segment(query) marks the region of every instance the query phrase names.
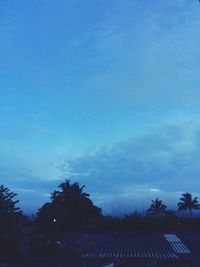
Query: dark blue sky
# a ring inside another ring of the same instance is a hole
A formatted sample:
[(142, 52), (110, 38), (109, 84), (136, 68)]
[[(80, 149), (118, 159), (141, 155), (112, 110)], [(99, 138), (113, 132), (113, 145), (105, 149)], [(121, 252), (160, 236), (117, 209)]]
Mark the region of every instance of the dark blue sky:
[(200, 153), (200, 30), (200, 4), (194, 0), (174, 0), (150, 1), (144, 0), (106, 1), (80, 0), (68, 1), (18, 0), (8, 1), (0, 0), (0, 164), (0, 181), (18, 194), (21, 207), (27, 212), (35, 212), (43, 203), (49, 199), (49, 195), (63, 179), (70, 178), (86, 185), (87, 190), (96, 204), (102, 207), (104, 212), (119, 213), (148, 207), (151, 198), (160, 197), (171, 207), (178, 201), (181, 193), (188, 191), (200, 196), (200, 167), (199, 163)]

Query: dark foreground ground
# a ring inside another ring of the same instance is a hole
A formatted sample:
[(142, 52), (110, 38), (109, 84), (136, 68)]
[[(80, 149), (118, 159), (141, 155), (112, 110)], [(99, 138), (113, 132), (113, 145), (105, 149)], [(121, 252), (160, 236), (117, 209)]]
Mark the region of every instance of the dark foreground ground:
[(171, 267), (200, 267), (200, 233), (180, 233), (176, 234), (172, 233), (150, 233), (128, 232), (112, 232), (107, 233), (90, 234), (84, 233), (80, 234), (76, 233), (71, 233), (66, 235), (61, 242), (67, 244), (73, 244), (81, 253), (80, 261), (74, 262), (68, 262), (64, 261), (60, 258), (51, 258), (47, 259), (41, 258), (29, 258), (1, 259), (0, 267), (14, 266), (21, 267), (52, 267), (50, 266), (59, 267), (83, 267), (89, 266), (97, 267), (104, 266), (115, 267), (119, 266), (156, 267), (160, 266)]

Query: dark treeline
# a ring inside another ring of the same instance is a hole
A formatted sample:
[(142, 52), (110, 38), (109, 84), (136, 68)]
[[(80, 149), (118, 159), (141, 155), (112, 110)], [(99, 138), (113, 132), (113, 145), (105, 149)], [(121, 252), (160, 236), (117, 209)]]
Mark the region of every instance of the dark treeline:
[(95, 206), (89, 197), (89, 194), (84, 191), (85, 186), (80, 186), (78, 182), (71, 183), (69, 179), (58, 186), (58, 190), (54, 190), (51, 196), (50, 202), (44, 204), (38, 211), (35, 221), (35, 225), (38, 230), (48, 234), (48, 233), (68, 231), (117, 230), (131, 230), (154, 231), (163, 231), (196, 230), (200, 230), (200, 217), (194, 216), (193, 211), (199, 210), (200, 208), (197, 197), (192, 198), (192, 194), (187, 192), (182, 194), (180, 200), (177, 204), (178, 211), (185, 211), (185, 216), (184, 217), (172, 210), (168, 210), (163, 201), (157, 198), (150, 203), (150, 206), (147, 210), (145, 215), (142, 215), (136, 211), (121, 218), (110, 216), (106, 216), (102, 215), (101, 208)]
[(109, 216), (104, 216), (100, 208), (94, 205), (88, 194), (85, 191), (85, 186), (80, 186), (78, 182), (72, 183), (68, 180), (59, 185), (57, 190), (52, 193), (49, 202), (45, 203), (38, 211), (34, 219), (31, 219), (23, 214), (18, 205), (17, 195), (1, 184), (0, 189), (0, 257), (23, 256), (30, 257), (54, 257), (62, 255), (66, 261), (70, 261), (70, 259), (78, 258), (81, 252), (77, 251), (73, 242), (66, 242), (66, 236), (70, 233), (74, 233), (110, 231), (152, 231), (168, 232), (191, 231), (200, 231), (200, 217), (196, 215), (194, 217), (193, 211), (200, 209), (197, 197), (193, 197), (189, 192), (183, 193), (177, 205), (178, 211), (185, 211), (189, 216), (177, 216), (177, 212), (168, 209), (161, 199), (157, 198), (151, 202), (144, 216), (135, 211), (131, 214), (125, 215), (121, 218)]

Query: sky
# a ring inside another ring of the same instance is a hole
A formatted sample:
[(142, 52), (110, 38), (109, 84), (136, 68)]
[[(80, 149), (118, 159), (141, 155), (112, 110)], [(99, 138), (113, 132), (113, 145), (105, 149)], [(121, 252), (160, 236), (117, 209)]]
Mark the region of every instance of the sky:
[(66, 0), (55, 1), (51, 0), (6, 0), (0, 0), (0, 182), (18, 194), (19, 204), (25, 213), (35, 213), (50, 198), (50, 194), (62, 182), (67, 179), (78, 182), (83, 185), (95, 204), (103, 209), (103, 214), (114, 214), (118, 215), (148, 208), (152, 199), (161, 198), (169, 208), (175, 208), (181, 194), (187, 191), (200, 198), (200, 62), (200, 3), (196, 0), (110, 0)]

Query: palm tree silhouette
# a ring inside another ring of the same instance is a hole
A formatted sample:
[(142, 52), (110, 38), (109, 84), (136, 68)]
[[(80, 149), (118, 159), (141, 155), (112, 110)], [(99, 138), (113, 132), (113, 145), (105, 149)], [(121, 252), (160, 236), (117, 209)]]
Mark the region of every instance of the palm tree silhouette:
[(48, 206), (44, 206), (39, 210), (38, 217), (42, 222), (42, 220), (46, 221), (50, 221), (55, 224), (58, 228), (62, 230), (71, 229), (79, 229), (89, 227), (96, 224), (101, 217), (101, 209), (94, 205), (92, 201), (89, 197), (89, 194), (84, 191), (85, 186), (80, 186), (78, 182), (71, 183), (69, 179), (64, 182), (57, 187), (60, 189), (54, 191), (51, 195), (51, 202)]
[(185, 192), (187, 193), (183, 193), (181, 199), (180, 197), (180, 202), (176, 205), (178, 205), (178, 211), (187, 210), (189, 211), (190, 215), (191, 218), (192, 216), (193, 209), (194, 210), (200, 210), (200, 203), (199, 205), (197, 198), (198, 200), (198, 197), (194, 197), (194, 200), (191, 193)]
[(155, 200), (152, 200), (152, 203), (150, 207), (147, 211), (148, 214), (152, 216), (157, 216), (159, 217), (166, 214), (167, 212), (167, 206), (163, 204), (163, 201), (158, 199), (157, 197)]
[(60, 201), (62, 202), (68, 199), (69, 198), (88, 198), (89, 196), (90, 195), (84, 192), (83, 191), (85, 187), (84, 184), (81, 188), (78, 182), (75, 182), (71, 184), (70, 180), (66, 180), (66, 182), (61, 183), (58, 187), (62, 190), (54, 190), (54, 191), (51, 195), (51, 199), (54, 201)]

